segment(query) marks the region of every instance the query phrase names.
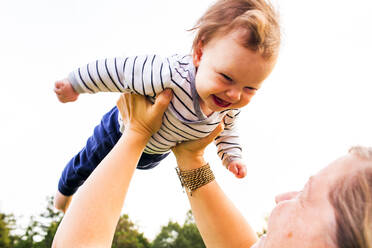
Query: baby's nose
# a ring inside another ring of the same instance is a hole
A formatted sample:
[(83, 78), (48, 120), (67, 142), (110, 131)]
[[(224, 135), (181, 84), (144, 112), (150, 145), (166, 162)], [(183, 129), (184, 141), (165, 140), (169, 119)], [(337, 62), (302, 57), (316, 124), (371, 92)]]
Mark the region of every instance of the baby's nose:
[(237, 89), (233, 88), (231, 89), (229, 89), (226, 93), (226, 94), (230, 101), (232, 101), (234, 103), (240, 101), (241, 95), (241, 91)]

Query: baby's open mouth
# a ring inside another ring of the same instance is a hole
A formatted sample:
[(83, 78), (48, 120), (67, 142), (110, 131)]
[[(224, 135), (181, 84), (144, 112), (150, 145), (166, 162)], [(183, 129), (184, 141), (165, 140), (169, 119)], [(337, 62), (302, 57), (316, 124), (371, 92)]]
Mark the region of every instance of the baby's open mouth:
[(213, 99), (216, 105), (221, 107), (225, 108), (231, 105), (231, 103), (223, 100), (223, 99), (220, 98), (214, 95), (213, 94)]

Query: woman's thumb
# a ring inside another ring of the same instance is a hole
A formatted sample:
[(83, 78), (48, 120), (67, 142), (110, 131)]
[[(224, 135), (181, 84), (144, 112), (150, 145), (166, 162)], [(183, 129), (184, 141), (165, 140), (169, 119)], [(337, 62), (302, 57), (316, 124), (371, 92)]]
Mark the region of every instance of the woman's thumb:
[(153, 106), (156, 110), (160, 112), (164, 112), (169, 104), (170, 100), (171, 101), (173, 94), (172, 90), (170, 89), (165, 89), (162, 93), (158, 95)]
[(223, 121), (221, 121), (219, 125), (207, 136), (206, 137), (201, 139), (200, 142), (201, 142), (206, 145), (207, 145), (213, 141), (224, 129), (224, 125), (225, 126)]

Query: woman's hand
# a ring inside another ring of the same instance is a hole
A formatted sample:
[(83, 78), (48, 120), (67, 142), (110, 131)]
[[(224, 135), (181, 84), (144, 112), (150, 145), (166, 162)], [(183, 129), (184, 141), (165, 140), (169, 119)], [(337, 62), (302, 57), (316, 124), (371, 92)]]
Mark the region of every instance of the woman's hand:
[[(246, 221), (244, 217), (220, 188), (216, 180), (214, 180), (198, 188), (191, 196), (188, 192), (188, 197), (196, 224), (206, 246), (207, 247), (221, 248), (224, 247), (251, 247), (257, 240), (256, 234)], [(224, 128), (222, 122), (212, 133), (203, 139), (181, 143), (172, 149), (176, 157), (179, 169), (184, 170), (196, 169), (206, 164), (203, 158), (204, 150), (209, 143), (213, 141)]]
[(171, 89), (167, 89), (157, 96), (154, 104), (151, 103), (143, 96), (127, 93), (121, 95), (120, 99), (117, 102), (117, 106), (123, 119), (124, 125), (126, 130), (130, 130), (136, 132), (144, 137), (150, 138), (152, 134), (156, 132), (160, 128), (162, 121), (163, 114), (167, 107), (173, 95)]
[[(115, 231), (131, 180), (141, 155), (149, 137), (158, 130), (161, 124), (163, 114), (173, 94), (168, 90), (158, 96), (154, 104), (149, 103), (145, 97), (128, 94), (123, 94), (117, 104), (125, 123), (126, 130), (113, 148), (101, 162), (75, 194), (67, 211), (55, 235), (52, 247), (111, 247)], [(68, 199), (62, 199), (63, 203)]]
[(178, 167), (185, 170), (197, 168), (201, 166), (206, 164), (203, 157), (204, 151), (207, 146), (224, 130), (224, 125), (222, 120), (221, 123), (207, 136), (201, 139), (196, 140), (192, 141), (183, 142), (172, 148), (172, 150), (177, 160)]

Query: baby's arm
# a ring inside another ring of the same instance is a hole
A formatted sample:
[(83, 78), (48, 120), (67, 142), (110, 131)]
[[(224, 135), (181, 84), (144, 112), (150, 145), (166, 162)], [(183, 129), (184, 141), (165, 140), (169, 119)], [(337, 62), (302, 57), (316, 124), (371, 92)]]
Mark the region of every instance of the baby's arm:
[(72, 88), (78, 93), (116, 92), (130, 92), (141, 95), (154, 97), (159, 93), (169, 86), (171, 72), (168, 59), (153, 55), (144, 55), (146, 56), (124, 57), (115, 57), (117, 58), (98, 60), (88, 64), (70, 73), (68, 80), (71, 84)]
[(155, 55), (144, 55), (146, 56), (126, 57), (118, 57), (109, 59), (98, 60), (77, 69), (69, 74), (68, 78), (56, 82), (54, 91), (59, 99), (62, 103), (76, 101), (80, 93), (115, 92), (131, 92), (137, 94), (154, 97), (168, 87), (171, 80), (170, 64), (169, 59), (160, 57)]
[(224, 119), (225, 127), (224, 131), (215, 139), (215, 143), (217, 147), (218, 154), (222, 161), (224, 166), (236, 176), (236, 177), (241, 178), (245, 177), (246, 173), (246, 167), (242, 160), (242, 149), (239, 138), (238, 132), (236, 126), (236, 119), (240, 112), (241, 111), (233, 109), (235, 110), (231, 110), (226, 114)]

